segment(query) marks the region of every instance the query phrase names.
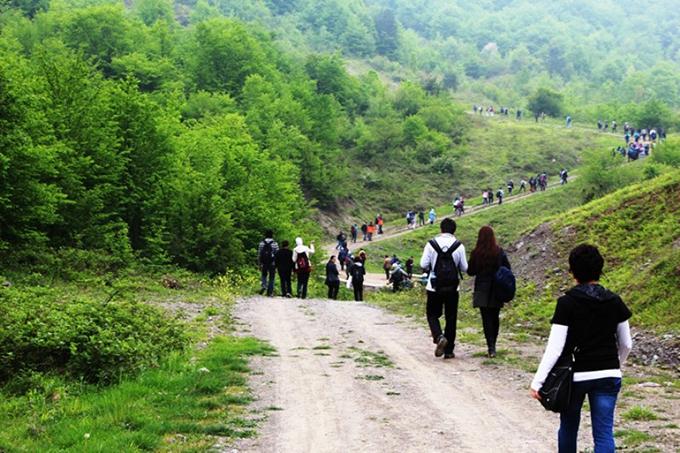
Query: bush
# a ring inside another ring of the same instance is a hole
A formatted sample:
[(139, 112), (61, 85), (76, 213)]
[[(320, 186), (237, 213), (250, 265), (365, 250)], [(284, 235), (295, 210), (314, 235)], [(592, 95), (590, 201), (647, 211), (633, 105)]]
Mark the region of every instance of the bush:
[(16, 375), (34, 372), (51, 372), (64, 373), (87, 382), (107, 384), (119, 380), (123, 375), (132, 374), (146, 367), (157, 365), (162, 356), (173, 350), (183, 349), (187, 342), (187, 338), (178, 322), (166, 318), (161, 311), (145, 304), (134, 302), (118, 302), (102, 303), (83, 296), (67, 300), (56, 297), (53, 290), (42, 288), (21, 289), (5, 288), (0, 291), (0, 382), (5, 382)]
[(663, 143), (655, 148), (652, 154), (653, 160), (660, 163), (673, 166), (677, 168), (680, 167), (680, 138), (676, 137), (671, 137)]

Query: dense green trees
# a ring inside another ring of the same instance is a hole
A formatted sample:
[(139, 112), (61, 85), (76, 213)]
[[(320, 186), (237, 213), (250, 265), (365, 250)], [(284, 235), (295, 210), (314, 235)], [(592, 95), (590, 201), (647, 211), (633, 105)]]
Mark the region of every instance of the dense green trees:
[[(128, 9), (114, 1), (55, 0), (46, 8), (13, 7), (0, 14), (0, 127), (0, 251), (16, 263), (47, 263), (50, 250), (75, 248), (104, 252), (112, 265), (122, 265), (135, 257), (155, 262), (173, 262), (195, 270), (217, 272), (248, 263), (263, 231), (272, 227), (280, 238), (319, 232), (308, 219), (313, 206), (330, 209), (370, 184), (349, 173), (347, 162), (357, 159), (376, 169), (395, 159), (424, 168), (460, 139), (466, 123), (448, 98), (410, 83), (391, 94), (374, 73), (360, 78), (350, 76), (340, 55), (311, 55), (300, 58), (280, 52), (268, 33), (233, 19), (188, 14), (189, 27), (182, 27), (171, 14), (172, 3), (164, 0), (141, 0)], [(241, 14), (267, 5), (217, 2), (214, 6)], [(350, 12), (362, 10), (361, 2), (346, 4), (328, 2)], [(323, 26), (331, 26), (337, 13), (314, 18)], [(355, 31), (373, 24), (370, 14), (355, 23)], [(268, 2), (278, 13), (287, 10), (282, 3)], [(360, 45), (374, 46), (372, 39)]]

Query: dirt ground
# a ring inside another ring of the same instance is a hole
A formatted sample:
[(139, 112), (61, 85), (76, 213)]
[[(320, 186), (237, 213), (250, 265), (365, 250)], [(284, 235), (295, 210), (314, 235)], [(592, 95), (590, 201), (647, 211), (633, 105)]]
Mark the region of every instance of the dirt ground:
[[(293, 452), (407, 451), (532, 452), (556, 451), (556, 414), (549, 413), (528, 396), (529, 374), (504, 367), (482, 366), (482, 358), (472, 356), (479, 348), (466, 345), (456, 346), (456, 359), (448, 360), (434, 358), (432, 341), (427, 331), (410, 320), (398, 317), (361, 303), (311, 300), (253, 298), (238, 303), (234, 314), (244, 333), (268, 341), (277, 349), (278, 355), (254, 360), (251, 386), (258, 399), (253, 408), (263, 417), (258, 438), (241, 441), (224, 451)], [(582, 442), (587, 442), (588, 429), (584, 428)]]

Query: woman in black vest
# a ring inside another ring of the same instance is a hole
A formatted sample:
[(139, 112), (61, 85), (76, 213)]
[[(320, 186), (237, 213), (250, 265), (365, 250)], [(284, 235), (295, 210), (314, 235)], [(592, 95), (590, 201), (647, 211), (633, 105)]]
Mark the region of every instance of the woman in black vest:
[(476, 245), (470, 256), (467, 273), (471, 276), (476, 276), (473, 298), (473, 306), (480, 309), (484, 333), (488, 349), (488, 356), (492, 358), (496, 357), (496, 344), (499, 331), (499, 316), (502, 303), (496, 300), (493, 289), (494, 275), (501, 265), (510, 269), (510, 264), (505, 253), (497, 243), (493, 229), (489, 226), (483, 226), (479, 231)]

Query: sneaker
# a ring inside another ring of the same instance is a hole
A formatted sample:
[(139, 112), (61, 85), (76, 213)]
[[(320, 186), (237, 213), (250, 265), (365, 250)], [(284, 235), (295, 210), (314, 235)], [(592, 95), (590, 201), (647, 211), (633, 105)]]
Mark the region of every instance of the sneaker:
[(448, 353), (444, 355), (444, 359), (451, 359), (455, 358), (455, 353), (451, 352), (452, 353)]
[(495, 351), (491, 351), (488, 353), (488, 357), (491, 358), (496, 358), (496, 353)]
[(440, 357), (444, 354), (444, 350), (448, 343), (447, 339), (443, 336), (445, 335), (440, 335), (437, 341), (437, 345), (434, 353), (435, 357)]

